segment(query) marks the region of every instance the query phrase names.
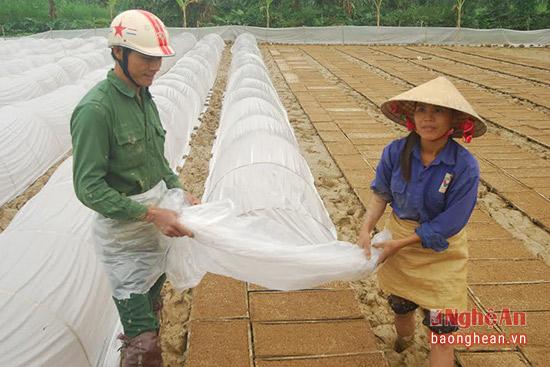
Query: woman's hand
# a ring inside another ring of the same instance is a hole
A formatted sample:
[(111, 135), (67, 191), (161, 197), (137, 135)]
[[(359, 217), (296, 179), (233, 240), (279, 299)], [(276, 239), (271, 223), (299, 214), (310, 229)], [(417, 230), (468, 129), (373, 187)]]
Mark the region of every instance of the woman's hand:
[(379, 256), (378, 263), (383, 263), (386, 259), (390, 257), (399, 251), (403, 246), (402, 241), (394, 240), (389, 240), (381, 242), (371, 245), (375, 248), (383, 250), (382, 251)]
[(362, 247), (364, 252), (368, 259), (370, 259), (371, 255), (371, 237), (372, 231), (371, 231), (367, 229), (362, 229), (359, 235), (358, 244), (361, 248)]
[(385, 210), (387, 203), (384, 199), (375, 193), (374, 194), (368, 205), (366, 216), (365, 220), (361, 228), (359, 235), (358, 241), (358, 245), (363, 248), (365, 255), (369, 260), (371, 256), (371, 238), (375, 227)]

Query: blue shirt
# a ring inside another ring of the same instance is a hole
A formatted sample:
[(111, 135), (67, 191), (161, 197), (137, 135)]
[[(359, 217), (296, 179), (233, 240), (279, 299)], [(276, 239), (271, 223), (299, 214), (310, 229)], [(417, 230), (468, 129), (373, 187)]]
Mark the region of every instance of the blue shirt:
[(371, 189), (377, 194), (391, 204), (394, 212), (399, 218), (417, 221), (421, 224), (415, 231), (422, 240), (422, 246), (439, 252), (448, 248), (448, 238), (460, 232), (467, 223), (476, 203), (480, 173), (478, 163), (474, 156), (452, 139), (449, 139), (443, 150), (439, 153), (429, 166), (425, 167), (421, 159), (419, 143), (414, 147), (411, 158), (411, 180), (407, 183), (402, 176), (400, 162), (400, 155), (405, 145), (406, 138), (394, 141), (384, 148), (380, 162), (376, 170), (376, 176), (371, 185)]

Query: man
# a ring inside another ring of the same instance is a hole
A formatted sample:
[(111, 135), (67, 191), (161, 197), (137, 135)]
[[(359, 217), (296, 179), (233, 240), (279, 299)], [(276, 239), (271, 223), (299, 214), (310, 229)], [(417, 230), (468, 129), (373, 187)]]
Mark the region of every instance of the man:
[[(115, 17), (111, 24), (108, 43), (115, 61), (115, 68), (79, 102), (71, 118), (71, 130), (73, 149), (73, 178), (76, 195), (82, 203), (98, 213), (94, 223), (94, 234), (99, 256), (107, 272), (113, 292), (113, 296), (124, 329), (122, 359), (122, 366), (163, 366), (158, 334), (159, 324), (158, 315), (161, 305), (160, 291), (164, 282), (164, 262), (167, 251), (159, 245), (158, 232), (171, 237), (192, 236), (191, 232), (180, 223), (176, 212), (156, 207), (167, 189), (182, 187), (178, 177), (170, 168), (164, 156), (165, 131), (161, 124), (157, 108), (148, 90), (161, 66), (162, 57), (174, 56), (175, 52), (169, 44), (169, 36), (163, 23), (154, 14), (141, 10), (128, 10)], [(197, 199), (187, 193), (187, 199), (193, 204), (199, 203)]]

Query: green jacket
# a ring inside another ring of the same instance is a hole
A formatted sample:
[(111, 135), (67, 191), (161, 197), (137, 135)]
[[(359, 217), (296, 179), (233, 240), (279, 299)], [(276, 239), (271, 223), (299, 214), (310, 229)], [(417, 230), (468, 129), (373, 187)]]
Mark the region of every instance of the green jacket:
[(99, 83), (84, 96), (75, 109), (71, 118), (71, 130), (73, 150), (73, 178), (75, 193), (83, 204), (106, 217), (117, 219), (142, 219), (148, 209), (144, 206), (126, 196), (146, 192), (163, 179), (168, 188), (182, 187), (178, 177), (170, 168), (164, 154), (165, 131), (161, 124), (158, 111), (150, 93), (146, 88), (141, 88), (141, 104), (134, 90), (129, 87), (111, 70), (107, 75), (107, 79)]

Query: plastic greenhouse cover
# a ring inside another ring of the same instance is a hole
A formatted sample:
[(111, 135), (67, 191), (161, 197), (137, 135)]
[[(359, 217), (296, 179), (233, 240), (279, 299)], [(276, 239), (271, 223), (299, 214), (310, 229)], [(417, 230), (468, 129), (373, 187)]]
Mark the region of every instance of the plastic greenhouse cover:
[[(63, 67), (74, 68), (80, 71), (80, 76), (84, 75), (84, 69), (82, 65), (55, 62), (32, 69), (15, 76), (5, 76), (0, 79), (0, 107), (14, 103), (27, 100), (53, 91), (61, 86), (76, 82), (70, 76), (69, 69)], [(80, 58), (87, 63), (88, 68), (85, 73), (89, 73), (95, 69), (102, 68), (113, 63), (102, 50), (97, 52), (80, 55), (73, 56)]]
[[(171, 283), (179, 290), (195, 286), (206, 272), (224, 275), (273, 289), (288, 290), (309, 288), (334, 280), (349, 280), (362, 278), (374, 270), (377, 260), (377, 253), (368, 261), (361, 249), (355, 245), (334, 240), (312, 245), (296, 236), (290, 228), (266, 216), (256, 215), (243, 216), (228, 200), (187, 207), (183, 206), (183, 193), (179, 190), (169, 190), (160, 206), (181, 212), (180, 221), (194, 232), (194, 238), (162, 238), (170, 247), (166, 274)], [(294, 219), (291, 214), (285, 213), (284, 218), (290, 220)]]
[(336, 231), (313, 185), (298, 174), (283, 166), (267, 163), (257, 163), (249, 166), (239, 167), (225, 174), (204, 196), (205, 202), (213, 202), (226, 199), (230, 199), (240, 213), (257, 213), (285, 224), (294, 234), (298, 238), (315, 243), (322, 243), (336, 239)]
[(247, 87), (242, 87), (238, 86), (230, 91), (228, 91), (224, 97), (224, 107), (231, 104), (248, 97), (255, 97), (260, 98), (264, 100), (268, 103), (277, 106), (284, 112), (285, 110), (278, 96), (273, 88), (265, 89), (259, 86), (261, 88)]
[[(437, 44), (463, 44), (467, 45), (492, 44), (527, 45), (550, 45), (550, 29), (546, 29), (527, 31), (519, 31), (507, 29), (477, 29), (463, 28), (459, 30), (453, 27), (397, 27), (353, 26), (313, 27), (269, 28), (235, 25), (224, 26), (193, 28), (167, 28), (172, 36), (186, 31), (192, 33), (199, 39), (213, 33), (219, 35), (225, 40), (233, 41), (240, 35), (247, 33), (253, 34), (259, 42), (284, 43), (333, 44), (374, 44), (379, 43), (402, 44), (422, 43)], [(61, 37), (68, 38), (81, 37), (106, 36), (108, 29), (89, 29), (54, 31), (50, 31), (33, 35), (28, 38), (43, 39)]]
[(245, 64), (234, 71), (231, 75), (227, 84), (227, 90), (232, 90), (239, 81), (240, 80), (246, 78), (254, 78), (262, 81), (268, 84), (273, 85), (266, 73), (265, 68), (258, 65), (252, 64)]
[(214, 47), (206, 45), (207, 44), (203, 41), (200, 46), (192, 50), (188, 55), (190, 56), (195, 55), (199, 55), (206, 59), (209, 64), (210, 64), (211, 68), (215, 68), (216, 67), (216, 63), (217, 57), (215, 56), (219, 54), (219, 53)]
[(85, 38), (68, 38), (41, 39), (29, 37), (20, 37), (6, 40), (3, 42), (0, 41), (0, 61), (13, 58), (22, 57), (28, 55), (38, 55), (57, 54), (59, 53), (66, 54), (66, 50), (83, 52), (85, 50), (92, 50), (98, 48), (103, 48), (107, 47), (107, 41), (105, 37), (92, 36)]
[(236, 121), (232, 124), (228, 125), (223, 134), (218, 137), (215, 141), (212, 150), (214, 158), (219, 150), (227, 149), (230, 145), (234, 144), (236, 140), (252, 132), (257, 131), (265, 132), (271, 135), (275, 135), (280, 136), (297, 147), (298, 147), (294, 134), (288, 125), (269, 116), (263, 115), (251, 115)]
[(3, 136), (3, 143), (0, 147), (0, 204), (7, 202), (25, 190), (30, 184), (63, 156), (70, 148), (69, 120), (74, 107), (91, 86), (106, 76), (107, 69), (102, 69), (91, 73), (79, 80), (78, 84), (68, 85), (31, 100), (0, 108), (0, 131)]
[(245, 64), (253, 63), (258, 65), (260, 66), (264, 66), (264, 63), (261, 57), (255, 54), (249, 53), (237, 53), (236, 55), (235, 53), (232, 62), (230, 71), (231, 73), (237, 69), (241, 66)]
[(154, 86), (167, 85), (169, 86), (174, 84), (179, 85), (184, 84), (191, 90), (196, 94), (196, 98), (200, 99), (204, 99), (208, 94), (209, 89), (209, 85), (206, 80), (199, 78), (192, 70), (187, 68), (183, 65), (179, 66), (175, 66), (171, 73), (163, 75), (162, 77), (158, 78), (154, 85)]
[(62, 50), (55, 53), (40, 53), (42, 50), (39, 45), (32, 49), (32, 53), (23, 57), (16, 57), (4, 59), (0, 58), (0, 63), (1, 67), (0, 72), (0, 77), (5, 76), (13, 76), (24, 72), (29, 69), (62, 60), (63, 58), (67, 58), (97, 50), (99, 50), (106, 47), (106, 42), (102, 45), (95, 45), (87, 40), (75, 39), (85, 43), (67, 51)]
[[(95, 255), (90, 228), (93, 212), (81, 204), (75, 197), (72, 182), (72, 159), (67, 159), (56, 171), (42, 190), (21, 209), (5, 231), (0, 236), (0, 314), (2, 349), (0, 356), (0, 366), (27, 366), (31, 365), (52, 366), (114, 366), (118, 364), (118, 357), (116, 336), (120, 330), (116, 309), (111, 299), (111, 290), (101, 265)], [(162, 121), (168, 128), (166, 138), (168, 144), (177, 138), (174, 133), (181, 122), (181, 118), (177, 121)], [(184, 112), (191, 118), (196, 120), (198, 109)], [(176, 97), (170, 90), (162, 89), (168, 97), (160, 97), (166, 100)], [(40, 133), (47, 134), (49, 130), (45, 129)]]
[(221, 117), (223, 123), (220, 129), (222, 132), (226, 125), (252, 114), (263, 114), (274, 118), (280, 121), (287, 121), (286, 111), (281, 109), (278, 104), (255, 96), (248, 97), (245, 97), (237, 101), (233, 104), (225, 108)]
[(313, 186), (313, 179), (306, 162), (292, 143), (279, 136), (273, 135), (260, 131), (256, 131), (236, 139), (232, 145), (222, 152), (218, 150), (216, 159), (211, 166), (211, 171), (209, 176), (205, 185), (205, 193), (209, 192), (216, 187), (223, 176), (229, 172), (240, 167), (253, 164), (268, 163), (285, 167), (300, 176)]
[(175, 57), (165, 58), (162, 61), (162, 65), (160, 70), (158, 74), (161, 75), (165, 74), (178, 60), (182, 56), (195, 46), (197, 42), (195, 36), (189, 33), (182, 33), (177, 36), (173, 37), (170, 41), (173, 48), (176, 53)]
[(228, 95), (241, 88), (248, 88), (259, 89), (265, 92), (269, 93), (278, 99), (280, 99), (274, 87), (268, 82), (251, 77), (242, 77), (237, 81), (233, 84), (233, 88), (230, 90), (228, 89), (226, 93)]
[[(210, 84), (213, 80), (211, 73), (206, 65), (202, 64), (200, 61), (195, 58), (187, 56), (184, 56), (182, 59), (181, 64), (185, 65), (185, 68), (191, 70), (195, 73), (201, 78), (205, 80)], [(179, 65), (175, 65), (176, 69)]]
[(208, 90), (208, 85), (203, 84), (205, 82), (198, 79), (186, 69), (181, 68), (176, 72), (167, 74), (156, 81), (151, 88), (151, 90), (165, 86), (171, 87), (181, 94), (185, 95), (188, 104), (193, 107), (192, 113), (194, 115), (200, 113), (200, 105), (206, 96), (208, 94), (201, 91), (205, 89)]
[(107, 280), (94, 252), (90, 231), (92, 211), (80, 204), (74, 195), (72, 187), (71, 170), (72, 163), (70, 159), (62, 164), (39, 194), (26, 204), (19, 212), (10, 225), (0, 236), (0, 316), (2, 348), (0, 355), (0, 366), (27, 366), (34, 365), (49, 366), (100, 365), (105, 346), (115, 332), (118, 316), (111, 298), (111, 294)]
[[(0, 108), (0, 130), (5, 137), (6, 144), (0, 145), (0, 203), (3, 204), (22, 192), (37, 178), (69, 151), (70, 143), (69, 121), (73, 109), (86, 92), (106, 76), (108, 68), (92, 69), (99, 65), (107, 65), (111, 66), (113, 62), (108, 50), (105, 46), (101, 51), (76, 54), (61, 59), (55, 63), (29, 71), (26, 75), (33, 74), (42, 75), (46, 68), (56, 68), (57, 74), (52, 74), (48, 80), (55, 80), (54, 76), (59, 74), (63, 76), (63, 82), (74, 83), (57, 88), (54, 84), (41, 89), (51, 89), (51, 91), (29, 100)], [(182, 93), (188, 92), (194, 104), (190, 110), (197, 119), (202, 103), (193, 96), (193, 91), (179, 83), (173, 86), (171, 91), (166, 91), (166, 96), (174, 102), (181, 104), (179, 120), (184, 126), (189, 126), (190, 122), (186, 120), (188, 112), (183, 113), (181, 109), (189, 106), (189, 102), (182, 97)], [(180, 145), (185, 139), (179, 138), (168, 148), (172, 162), (181, 160), (186, 144)], [(196, 42), (192, 35), (181, 35), (176, 38), (176, 46), (181, 52)], [(29, 82), (20, 87), (41, 90), (37, 82), (33, 84)], [(192, 126), (182, 130), (187, 133)], [(23, 83), (22, 78), (17, 78), (19, 83)], [(204, 89), (204, 85), (193, 87)], [(182, 129), (180, 125), (172, 130)], [(165, 108), (164, 119), (168, 112)]]

